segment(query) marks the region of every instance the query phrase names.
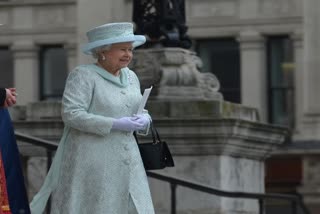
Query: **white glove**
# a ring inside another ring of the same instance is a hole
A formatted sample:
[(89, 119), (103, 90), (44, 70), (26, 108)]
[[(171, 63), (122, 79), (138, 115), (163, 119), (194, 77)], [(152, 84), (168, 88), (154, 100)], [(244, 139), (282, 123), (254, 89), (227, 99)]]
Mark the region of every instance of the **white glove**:
[(139, 115), (135, 115), (133, 116), (137, 118), (136, 121), (137, 122), (143, 125), (143, 129), (144, 129), (149, 125), (150, 121), (150, 119), (147, 115), (143, 114), (137, 114)]
[(124, 131), (132, 131), (143, 130), (145, 127), (145, 123), (143, 122), (144, 120), (137, 116), (132, 116), (134, 117), (124, 117), (117, 119), (116, 118), (113, 122), (112, 130), (113, 129)]

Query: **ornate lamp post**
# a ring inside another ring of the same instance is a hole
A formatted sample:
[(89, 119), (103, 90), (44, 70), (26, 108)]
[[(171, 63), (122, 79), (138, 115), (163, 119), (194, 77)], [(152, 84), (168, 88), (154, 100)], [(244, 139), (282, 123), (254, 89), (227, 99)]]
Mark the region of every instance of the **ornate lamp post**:
[(172, 47), (191, 48), (191, 42), (190, 38), (186, 34), (187, 30), (187, 26), (185, 24), (185, 0), (133, 0), (133, 20), (136, 24), (136, 33), (141, 34), (147, 35), (149, 37), (149, 41), (147, 42), (147, 46), (151, 46), (155, 44), (161, 44), (166, 47)]

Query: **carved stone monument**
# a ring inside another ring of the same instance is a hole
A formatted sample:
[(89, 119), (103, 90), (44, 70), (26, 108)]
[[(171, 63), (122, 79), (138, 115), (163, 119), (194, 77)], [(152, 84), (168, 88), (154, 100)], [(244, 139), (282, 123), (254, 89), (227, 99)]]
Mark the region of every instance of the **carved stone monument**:
[(201, 59), (193, 52), (186, 49), (178, 48), (154, 48), (150, 49), (141, 49), (136, 51), (134, 57), (133, 61), (130, 67), (136, 72), (141, 82), (142, 89), (154, 84), (154, 91), (151, 99), (164, 100), (223, 100), (222, 94), (218, 91), (220, 87), (219, 82), (213, 73), (200, 73), (199, 69), (202, 64)]

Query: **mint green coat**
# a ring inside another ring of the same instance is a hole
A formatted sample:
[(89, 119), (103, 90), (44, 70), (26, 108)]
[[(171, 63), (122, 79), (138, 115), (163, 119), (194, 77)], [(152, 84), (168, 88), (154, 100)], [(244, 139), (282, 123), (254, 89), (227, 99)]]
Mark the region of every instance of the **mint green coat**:
[(139, 81), (135, 73), (127, 68), (122, 69), (118, 78), (114, 76), (94, 64), (77, 66), (68, 76), (62, 102), (62, 117), (66, 127), (53, 163), (43, 186), (40, 191), (34, 198), (31, 204), (32, 214), (42, 214), (48, 198), (52, 194), (51, 214), (126, 214), (130, 213), (147, 214), (153, 214), (154, 211), (147, 178), (136, 142), (131, 132), (111, 130), (113, 119), (133, 115), (137, 110), (142, 97), (140, 91)]

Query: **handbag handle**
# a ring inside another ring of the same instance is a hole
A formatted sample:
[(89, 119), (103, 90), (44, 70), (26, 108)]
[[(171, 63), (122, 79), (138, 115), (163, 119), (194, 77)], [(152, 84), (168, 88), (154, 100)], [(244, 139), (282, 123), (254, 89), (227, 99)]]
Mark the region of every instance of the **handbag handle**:
[[(157, 130), (153, 124), (154, 123), (150, 122), (150, 128), (152, 137), (153, 143), (154, 144), (161, 142), (161, 140), (159, 134)], [(133, 133), (133, 134), (137, 143), (139, 143), (138, 138), (135, 130)]]
[(155, 143), (161, 142), (161, 140), (158, 132), (156, 128), (151, 121), (150, 127), (152, 134), (154, 144)]
[(151, 120), (150, 122), (150, 128), (152, 136), (153, 142), (153, 144), (155, 144), (159, 142), (161, 141), (157, 141), (156, 136), (157, 136), (156, 133), (157, 133), (153, 124)]

